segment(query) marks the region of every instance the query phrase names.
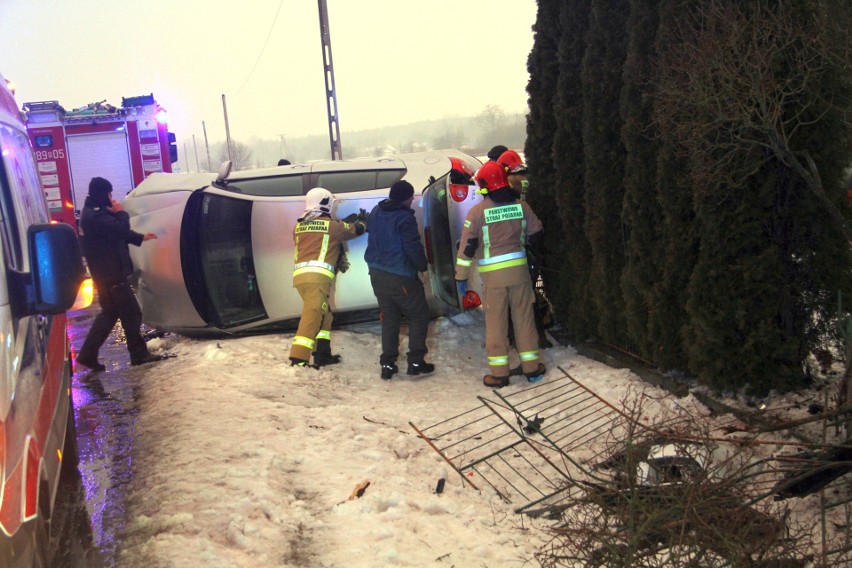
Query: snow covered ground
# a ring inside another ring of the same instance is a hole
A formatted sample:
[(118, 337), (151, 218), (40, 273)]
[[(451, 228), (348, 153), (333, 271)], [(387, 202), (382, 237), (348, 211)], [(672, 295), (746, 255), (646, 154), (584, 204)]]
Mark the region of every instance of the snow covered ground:
[[(480, 381), (487, 371), (480, 311), (432, 321), (430, 329), (427, 360), (436, 364), (435, 374), (407, 378), (404, 356), (400, 360), (402, 373), (389, 382), (379, 379), (380, 323), (362, 324), (333, 332), (332, 347), (344, 362), (320, 370), (291, 368), (287, 357), (293, 334), (274, 334), (238, 338), (199, 340), (173, 335), (151, 341), (149, 348), (178, 354), (176, 358), (126, 371), (140, 390), (132, 478), (128, 487), (127, 524), (119, 549), (120, 567), (256, 567), (277, 566), (367, 567), (384, 566), (535, 566), (534, 554), (548, 538), (541, 529), (551, 522), (518, 515), (485, 484), (472, 490), (408, 424), (423, 428), (481, 406), (477, 396), (494, 396)], [(557, 346), (542, 352), (548, 371), (544, 381), (554, 381), (566, 371), (614, 404), (639, 392), (648, 394), (650, 415), (674, 411), (707, 417), (712, 413), (691, 396), (680, 399), (645, 383), (627, 369), (616, 369), (579, 355), (573, 348)], [(500, 393), (507, 396), (531, 386), (516, 376)], [(440, 478), (447, 480), (443, 491), (435, 492)]]

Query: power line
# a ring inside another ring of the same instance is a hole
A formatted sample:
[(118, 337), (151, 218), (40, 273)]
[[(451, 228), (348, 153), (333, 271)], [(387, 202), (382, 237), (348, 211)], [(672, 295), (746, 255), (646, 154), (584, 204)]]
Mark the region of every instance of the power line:
[(242, 84), (232, 96), (236, 97), (246, 85), (256, 69), (264, 53), (274, 28), (284, 0), (280, 0), (279, 5), (265, 41), (257, 58), (250, 72)]

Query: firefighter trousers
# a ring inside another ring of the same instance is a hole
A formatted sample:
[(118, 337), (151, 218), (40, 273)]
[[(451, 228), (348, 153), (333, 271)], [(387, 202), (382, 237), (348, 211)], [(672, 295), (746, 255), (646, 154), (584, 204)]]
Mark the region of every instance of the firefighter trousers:
[(517, 349), (524, 373), (534, 372), (539, 365), (538, 338), (533, 315), (534, 292), (529, 276), (521, 279), (514, 279), (502, 284), (498, 279), (489, 278), (489, 282), (483, 284), (486, 334), (485, 343), (491, 374), (496, 377), (508, 377), (510, 369), (509, 364), (509, 324), (511, 315)]
[(330, 332), (333, 318), (329, 305), (329, 296), (333, 280), (325, 277), (323, 281), (316, 282), (312, 281), (294, 284), (303, 301), (303, 307), (297, 331), (292, 343), (289, 358), (310, 361), (311, 356), (316, 347), (317, 336), (321, 331)]

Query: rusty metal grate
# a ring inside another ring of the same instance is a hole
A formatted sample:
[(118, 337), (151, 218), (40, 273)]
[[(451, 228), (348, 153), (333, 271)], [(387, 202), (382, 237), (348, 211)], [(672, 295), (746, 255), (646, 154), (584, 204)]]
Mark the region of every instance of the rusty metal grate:
[(600, 459), (605, 438), (627, 426), (627, 418), (607, 402), (566, 373), (563, 368), (557, 367), (562, 376), (505, 396), (497, 390), (492, 393), (493, 397), (478, 397), (481, 406), (424, 428), (409, 424), (471, 487), (478, 489), (481, 484), (489, 485), (503, 500), (516, 505), (516, 512), (539, 512), (556, 511), (563, 502), (575, 497), (582, 488), (597, 477), (591, 465)]

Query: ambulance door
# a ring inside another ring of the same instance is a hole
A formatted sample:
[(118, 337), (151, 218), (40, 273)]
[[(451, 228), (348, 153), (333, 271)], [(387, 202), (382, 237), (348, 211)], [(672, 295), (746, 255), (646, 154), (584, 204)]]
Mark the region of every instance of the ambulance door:
[(467, 213), (472, 206), (481, 199), (472, 181), (473, 173), (471, 165), (459, 158), (451, 158), (452, 167), (450, 172), (430, 184), (423, 192), (421, 199), (423, 210), (425, 245), (429, 268), (430, 283), (434, 295), (448, 305), (455, 308), (462, 308), (455, 281), (455, 266), (460, 236)]

